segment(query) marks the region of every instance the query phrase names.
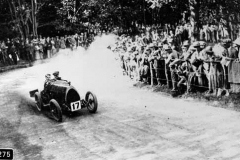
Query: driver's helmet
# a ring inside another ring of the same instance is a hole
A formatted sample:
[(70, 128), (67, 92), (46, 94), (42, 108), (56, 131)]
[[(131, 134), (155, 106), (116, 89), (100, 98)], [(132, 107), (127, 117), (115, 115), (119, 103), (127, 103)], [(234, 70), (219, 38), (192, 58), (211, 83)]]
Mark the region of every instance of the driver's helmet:
[(52, 74), (56, 77), (60, 76), (59, 75), (59, 71), (56, 71)]

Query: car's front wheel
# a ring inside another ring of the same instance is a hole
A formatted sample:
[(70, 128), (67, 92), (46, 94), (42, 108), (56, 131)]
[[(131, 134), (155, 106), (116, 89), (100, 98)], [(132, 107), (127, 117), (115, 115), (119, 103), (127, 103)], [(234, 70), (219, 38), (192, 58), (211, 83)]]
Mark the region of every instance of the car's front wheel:
[(86, 93), (85, 100), (87, 103), (87, 109), (88, 109), (90, 113), (95, 113), (96, 112), (98, 107), (98, 103), (96, 95), (89, 91)]
[(55, 120), (58, 122), (62, 122), (62, 111), (57, 101), (53, 99), (50, 101), (50, 111), (53, 118)]

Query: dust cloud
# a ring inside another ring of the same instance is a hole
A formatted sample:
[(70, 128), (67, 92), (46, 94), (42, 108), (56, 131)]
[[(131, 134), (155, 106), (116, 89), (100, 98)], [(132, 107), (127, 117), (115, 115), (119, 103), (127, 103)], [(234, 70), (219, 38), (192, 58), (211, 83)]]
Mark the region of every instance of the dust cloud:
[(24, 70), (24, 74), (26, 74), (26, 78), (25, 82), (18, 91), (22, 95), (29, 98), (29, 91), (36, 89), (42, 90), (44, 83), (45, 79), (45, 75), (48, 73), (52, 74), (55, 71), (60, 71), (60, 78), (70, 81), (72, 85), (76, 88), (82, 97), (84, 97), (87, 91), (91, 91), (95, 93), (99, 97), (105, 97), (109, 96), (114, 97), (118, 89), (121, 89), (125, 84), (126, 78), (123, 77), (118, 61), (115, 60), (116, 56), (111, 50), (107, 49), (108, 46), (114, 44), (117, 37), (114, 35), (103, 35), (100, 37), (96, 37), (94, 42), (90, 46), (87, 51), (83, 48), (79, 47), (71, 52), (69, 49), (62, 50), (54, 57), (50, 59), (45, 63), (37, 64), (30, 68)]

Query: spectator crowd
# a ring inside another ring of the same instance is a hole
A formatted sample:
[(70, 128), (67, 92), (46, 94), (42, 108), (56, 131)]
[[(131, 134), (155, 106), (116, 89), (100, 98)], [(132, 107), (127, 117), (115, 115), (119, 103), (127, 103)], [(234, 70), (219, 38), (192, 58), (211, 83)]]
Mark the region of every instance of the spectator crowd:
[(56, 36), (57, 37), (44, 37), (40, 36), (37, 38), (28, 38), (24, 39), (22, 38), (18, 38), (10, 39), (8, 38), (5, 40), (0, 41), (0, 66), (17, 65), (19, 60), (22, 60), (30, 63), (37, 60), (45, 59), (53, 57), (60, 49), (64, 49), (69, 48), (72, 50), (77, 47), (80, 46), (87, 48), (89, 45), (94, 39), (95, 35), (91, 34), (87, 35), (86, 33), (87, 32), (73, 35), (68, 35), (60, 37)]
[[(229, 94), (234, 83), (238, 83), (240, 76), (238, 73), (240, 67), (239, 63), (240, 39), (234, 36), (235, 40), (231, 40), (227, 31), (222, 32), (209, 31), (202, 28), (200, 31), (200, 40), (196, 40), (191, 29), (191, 24), (187, 24), (183, 26), (177, 26), (174, 30), (147, 28), (140, 34), (135, 36), (119, 35), (118, 40), (115, 45), (110, 48), (115, 52), (118, 53), (121, 66), (124, 74), (135, 80), (152, 85), (165, 86), (171, 89), (171, 92), (176, 95), (193, 92), (198, 90), (204, 92), (208, 95), (229, 95)], [(215, 27), (207, 25), (208, 28)]]

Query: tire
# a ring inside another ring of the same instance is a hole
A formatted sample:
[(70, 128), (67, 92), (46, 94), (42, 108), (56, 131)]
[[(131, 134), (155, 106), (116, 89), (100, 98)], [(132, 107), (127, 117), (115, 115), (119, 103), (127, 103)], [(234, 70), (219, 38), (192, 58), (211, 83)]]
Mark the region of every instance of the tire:
[(53, 99), (51, 100), (50, 101), (50, 110), (51, 114), (55, 121), (56, 120), (58, 122), (62, 122), (62, 111), (57, 101)]
[(87, 108), (90, 113), (95, 113), (97, 110), (98, 106), (98, 102), (96, 96), (96, 95), (89, 91), (86, 93), (85, 100), (87, 104)]
[(36, 92), (34, 96), (35, 97), (36, 105), (36, 106), (39, 112), (40, 111), (41, 113), (43, 105), (43, 104), (41, 96), (39, 92)]

